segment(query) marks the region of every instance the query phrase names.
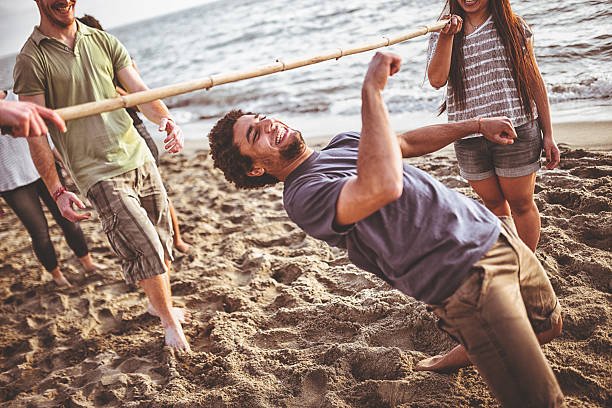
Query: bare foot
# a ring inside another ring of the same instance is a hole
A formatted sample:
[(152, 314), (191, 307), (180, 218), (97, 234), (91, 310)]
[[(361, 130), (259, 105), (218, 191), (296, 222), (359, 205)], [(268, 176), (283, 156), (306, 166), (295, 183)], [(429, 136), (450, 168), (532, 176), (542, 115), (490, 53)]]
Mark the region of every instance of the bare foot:
[(188, 254), (189, 253), (191, 249), (191, 245), (190, 245), (181, 239), (174, 243), (174, 248), (178, 250), (180, 252), (184, 254)]
[(106, 269), (106, 266), (103, 265), (95, 262), (94, 263), (90, 255), (88, 254), (83, 257), (79, 258), (79, 260), (85, 271), (85, 272), (90, 273), (97, 271), (102, 271)]
[[(184, 308), (172, 307), (171, 309), (173, 316), (177, 319), (179, 323), (185, 324), (191, 322), (191, 315), (188, 310)], [(159, 317), (158, 313), (150, 303), (147, 306), (147, 312), (154, 316)]]
[(98, 271), (103, 271), (107, 269), (107, 268), (105, 265), (97, 263), (92, 262), (91, 264), (86, 266), (84, 265), (83, 265), (85, 272), (90, 273), (92, 273)]
[(52, 276), (55, 283), (58, 287), (70, 287), (72, 286), (69, 281), (65, 278), (63, 274), (59, 269), (59, 268), (54, 269), (56, 270), (51, 271)]
[(178, 323), (177, 326), (172, 326), (164, 327), (165, 333), (165, 344), (170, 347), (171, 347), (180, 352), (185, 352), (190, 353), (191, 349), (189, 344), (185, 336), (180, 323)]
[(417, 363), (415, 367), (415, 371), (431, 371), (441, 373), (447, 373), (456, 371), (460, 368), (468, 366), (472, 364), (463, 346), (462, 345), (458, 345), (445, 355), (439, 355), (422, 360)]

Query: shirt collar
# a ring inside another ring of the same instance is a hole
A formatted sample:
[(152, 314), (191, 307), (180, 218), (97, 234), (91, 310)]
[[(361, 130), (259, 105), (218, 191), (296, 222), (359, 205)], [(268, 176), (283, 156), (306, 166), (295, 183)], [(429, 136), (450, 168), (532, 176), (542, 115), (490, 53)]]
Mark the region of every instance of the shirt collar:
[[(76, 19), (77, 27), (77, 35), (76, 33), (77, 40), (81, 36), (87, 36), (93, 34), (93, 29), (77, 20)], [(52, 37), (47, 36), (40, 31), (39, 26), (35, 26), (31, 37), (34, 42), (38, 46), (42, 40), (46, 39), (50, 40)]]
[(77, 36), (81, 35), (86, 36), (91, 35), (94, 33), (94, 29), (84, 24), (77, 20), (76, 19), (77, 25)]
[(43, 39), (49, 39), (51, 38), (43, 34), (40, 30), (38, 26), (35, 26), (32, 35), (31, 33), (31, 38), (35, 43), (38, 46)]

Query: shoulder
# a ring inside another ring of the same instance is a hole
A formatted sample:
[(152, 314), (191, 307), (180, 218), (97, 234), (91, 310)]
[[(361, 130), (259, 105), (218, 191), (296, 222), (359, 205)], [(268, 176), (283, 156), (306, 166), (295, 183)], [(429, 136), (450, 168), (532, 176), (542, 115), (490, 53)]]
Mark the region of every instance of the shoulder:
[(331, 233), (336, 211), (336, 205), (340, 193), (344, 185), (350, 178), (346, 177), (339, 177), (314, 169), (304, 173), (290, 183), (285, 182), (283, 197), (283, 204), (289, 218), (309, 234), (320, 239), (326, 239)]
[(351, 147), (359, 144), (360, 136), (359, 132), (345, 132), (335, 135), (330, 142), (323, 150), (326, 150), (334, 148), (343, 147)]
[(22, 60), (31, 60), (41, 58), (43, 55), (40, 48), (32, 38), (33, 37), (29, 37), (25, 43), (16, 57), (17, 61)]
[(27, 71), (33, 69), (42, 69), (46, 64), (46, 57), (43, 51), (30, 39), (29, 39), (20, 52), (16, 57), (13, 72)]
[(533, 31), (529, 25), (527, 23), (521, 16), (517, 15), (516, 15), (519, 27), (519, 28), (526, 39), (530, 39), (533, 35)]
[(105, 31), (100, 30), (93, 28), (81, 23), (77, 23), (79, 24), (79, 29), (85, 36), (90, 38), (95, 41), (110, 44), (120, 44), (119, 40), (113, 35)]
[(113, 35), (107, 32), (99, 30), (93, 29), (91, 29), (92, 31), (90, 35), (93, 38), (99, 41), (105, 42), (106, 43), (113, 44), (120, 43), (118, 39)]

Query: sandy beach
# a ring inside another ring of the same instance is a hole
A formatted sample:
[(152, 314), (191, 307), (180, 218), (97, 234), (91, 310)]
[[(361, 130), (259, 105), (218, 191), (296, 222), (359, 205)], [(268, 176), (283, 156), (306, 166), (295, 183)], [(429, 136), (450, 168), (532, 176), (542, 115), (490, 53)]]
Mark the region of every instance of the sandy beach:
[[(255, 191), (238, 191), (224, 181), (201, 143), (192, 143), (187, 154), (162, 157), (161, 170), (180, 218), (185, 239), (194, 245), (190, 255), (177, 254), (171, 275), (175, 304), (190, 308), (194, 319), (184, 328), (194, 354), (180, 357), (164, 347), (162, 331), (157, 319), (147, 314), (144, 293), (123, 283), (119, 263), (110, 249), (96, 217), (82, 224), (95, 259), (107, 268), (95, 274), (84, 274), (51, 217), (52, 233), (65, 275), (75, 286), (58, 290), (34, 257), (27, 233), (9, 209), (0, 219), (0, 405), (8, 407), (99, 407), (103, 406), (132, 407), (446, 407), (497, 406), (475, 369), (468, 368), (446, 375), (413, 371), (418, 360), (452, 349), (454, 342), (436, 328), (435, 319), (422, 304), (392, 289), (382, 281), (350, 264), (345, 254), (307, 236), (284, 214), (281, 186)], [(535, 198), (542, 215), (542, 236), (537, 254), (548, 273), (564, 309), (564, 334), (543, 348), (571, 407), (604, 407), (612, 405), (612, 251), (612, 123), (560, 123), (555, 129), (563, 151), (560, 169), (539, 173)], [(408, 161), (434, 175), (448, 186), (475, 197), (458, 172), (452, 151), (448, 150)]]

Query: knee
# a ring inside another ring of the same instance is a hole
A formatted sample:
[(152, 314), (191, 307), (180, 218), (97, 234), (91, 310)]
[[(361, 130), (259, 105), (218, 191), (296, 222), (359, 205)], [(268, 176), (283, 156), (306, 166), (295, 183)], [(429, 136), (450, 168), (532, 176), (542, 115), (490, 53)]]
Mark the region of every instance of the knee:
[(36, 248), (46, 248), (53, 245), (50, 237), (48, 233), (44, 232), (40, 231), (42, 232), (35, 232), (30, 234), (32, 245)]
[(513, 199), (507, 199), (511, 210), (513, 214), (519, 215), (531, 212), (535, 209), (537, 212), (537, 207), (534, 200), (532, 196), (528, 197)]
[(552, 327), (550, 331), (551, 333), (551, 337), (554, 338), (559, 337), (562, 333), (563, 325), (563, 321), (561, 316), (559, 316), (557, 320), (553, 322)]
[(556, 320), (552, 322), (551, 328), (545, 331), (540, 333), (537, 335), (538, 339), (541, 344), (545, 344), (560, 336), (562, 332), (563, 325), (561, 315)]
[(492, 212), (496, 215), (499, 216), (509, 215), (507, 211), (507, 207), (508, 205), (506, 200), (502, 197), (498, 198), (490, 199), (483, 199), (485, 206)]

